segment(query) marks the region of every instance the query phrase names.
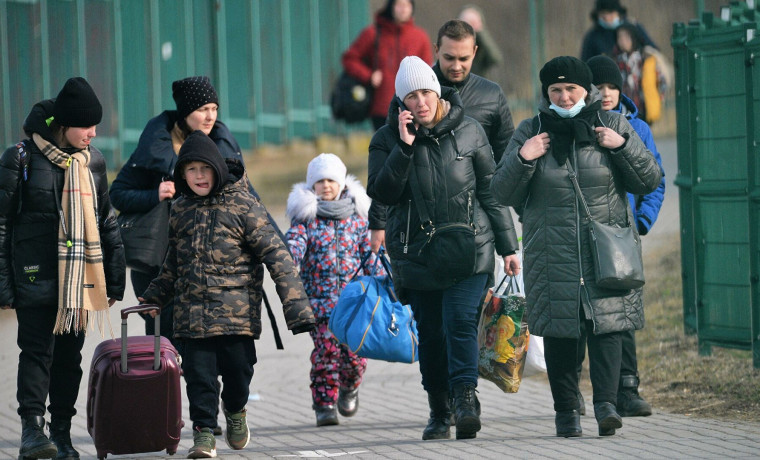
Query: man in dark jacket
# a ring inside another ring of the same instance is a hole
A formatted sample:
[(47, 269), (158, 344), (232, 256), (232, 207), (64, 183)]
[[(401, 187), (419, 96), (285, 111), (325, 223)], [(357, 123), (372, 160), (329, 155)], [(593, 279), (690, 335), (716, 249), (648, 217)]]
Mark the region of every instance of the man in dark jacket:
[[(475, 33), (471, 25), (461, 20), (449, 20), (439, 30), (435, 50), (437, 61), (433, 69), (442, 86), (452, 87), (459, 95), (463, 103), (465, 115), (473, 118), (481, 124), (489, 141), (496, 165), (498, 164), (512, 136), (514, 129), (511, 113), (505, 96), (500, 86), (492, 81), (471, 73), (472, 64), (478, 48), (475, 44)], [(374, 201), (369, 214), (372, 250), (377, 251), (385, 239), (385, 207)]]

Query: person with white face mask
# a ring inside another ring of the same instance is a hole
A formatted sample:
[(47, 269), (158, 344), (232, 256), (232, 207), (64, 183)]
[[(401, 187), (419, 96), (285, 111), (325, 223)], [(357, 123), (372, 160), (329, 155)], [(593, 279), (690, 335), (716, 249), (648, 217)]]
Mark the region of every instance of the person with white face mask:
[(603, 110), (598, 89), (592, 85), (592, 73), (586, 64), (575, 57), (559, 56), (546, 63), (540, 72), (544, 100), (536, 117), (521, 122), (511, 140), (490, 184), (493, 197), (499, 203), (520, 209), (523, 232), (523, 263), (530, 332), (543, 337), (548, 376), (554, 403), (556, 435), (560, 437), (581, 437), (577, 370), (580, 341), (587, 339), (594, 408), (600, 436), (614, 435), (623, 422), (616, 408), (624, 331), (641, 329), (644, 324), (641, 290), (612, 290), (597, 286), (590, 248), (589, 221), (571, 179), (574, 173), (593, 220), (617, 227), (627, 227), (630, 213), (626, 193), (645, 194), (657, 189), (661, 179), (661, 170), (653, 155), (645, 146), (622, 114)]
[(581, 53), (581, 59), (585, 62), (592, 57), (599, 55), (612, 55), (616, 42), (616, 28), (623, 24), (630, 24), (637, 28), (645, 45), (658, 49), (642, 25), (626, 15), (627, 9), (621, 5), (619, 0), (596, 0), (594, 8), (589, 15), (594, 25), (588, 30), (583, 39)]

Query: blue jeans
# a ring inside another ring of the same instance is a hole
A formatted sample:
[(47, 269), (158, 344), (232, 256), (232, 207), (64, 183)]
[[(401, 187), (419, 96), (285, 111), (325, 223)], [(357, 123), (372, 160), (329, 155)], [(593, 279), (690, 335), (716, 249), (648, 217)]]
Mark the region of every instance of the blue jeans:
[(475, 275), (444, 290), (426, 291), (410, 289), (406, 290), (417, 324), (419, 335), (419, 359), (423, 388), (430, 393), (443, 393), (462, 385), (477, 386), (478, 374), (478, 354), (477, 331), (481, 298), (487, 278), (486, 274)]

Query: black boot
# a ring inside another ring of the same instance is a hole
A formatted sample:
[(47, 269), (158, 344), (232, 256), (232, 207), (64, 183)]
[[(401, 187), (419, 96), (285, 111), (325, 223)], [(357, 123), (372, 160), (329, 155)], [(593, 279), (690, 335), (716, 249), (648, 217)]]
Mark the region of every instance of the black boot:
[(615, 434), (617, 428), (622, 428), (622, 419), (619, 414), (618, 414), (614, 405), (608, 402), (603, 402), (601, 403), (594, 403), (595, 417), (598, 423), (599, 431), (599, 436), (610, 436)]
[(481, 422), (476, 408), (477, 402), (477, 398), (475, 394), (475, 387), (472, 385), (463, 385), (454, 388), (454, 394), (456, 421), (456, 439), (471, 439), (476, 437), (476, 433), (481, 429)]
[(617, 398), (617, 405), (618, 413), (623, 417), (644, 416), (648, 416), (652, 414), (652, 409), (650, 405), (642, 399), (638, 392), (639, 380), (637, 376), (633, 375), (621, 375)]
[(55, 457), (57, 453), (57, 448), (45, 435), (43, 430), (45, 425), (45, 420), (43, 416), (24, 416), (22, 419), (22, 429), (21, 446), (19, 450), (19, 459), (23, 460), (30, 459), (46, 459)]
[[(449, 407), (451, 408), (450, 413), (450, 425), (456, 425), (456, 414), (454, 410), (455, 406), (453, 394), (449, 398)], [(480, 418), (481, 412), (481, 405), (477, 396), (475, 393), (475, 407), (476, 413)]]
[(70, 436), (71, 424), (71, 419), (61, 420), (51, 418), (51, 422), (49, 423), (50, 439), (56, 446), (58, 451), (56, 458), (58, 460), (72, 460), (80, 458), (79, 454), (73, 447)]
[(340, 414), (346, 417), (351, 417), (356, 414), (359, 405), (358, 394), (359, 389), (357, 388), (350, 390), (344, 390), (342, 387), (339, 391), (338, 404), (338, 410)]
[(555, 417), (556, 437), (578, 437), (582, 436), (582, 430), (580, 422), (580, 413), (576, 410), (571, 410), (567, 411), (560, 411), (556, 412)]
[(314, 406), (316, 417), (316, 424), (318, 427), (323, 426), (339, 425), (338, 414), (335, 405), (328, 405), (326, 406)]
[(427, 425), (423, 431), (422, 440), (442, 439), (446, 439), (450, 438), (450, 416), (451, 412), (449, 404), (449, 399), (447, 391), (442, 393), (428, 393), (428, 399), (430, 410), (430, 417)]

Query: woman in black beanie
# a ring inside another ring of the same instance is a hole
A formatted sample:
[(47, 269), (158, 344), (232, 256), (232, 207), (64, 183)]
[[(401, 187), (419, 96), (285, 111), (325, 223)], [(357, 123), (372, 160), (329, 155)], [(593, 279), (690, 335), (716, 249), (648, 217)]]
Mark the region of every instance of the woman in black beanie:
[(560, 56), (549, 61), (539, 72), (544, 97), (537, 116), (522, 122), (512, 138), (491, 182), (491, 191), (497, 202), (520, 209), (523, 226), (524, 262), (529, 331), (544, 338), (548, 377), (554, 402), (556, 435), (562, 437), (581, 436), (577, 369), (579, 344), (584, 330), (587, 336), (594, 406), (600, 436), (613, 435), (623, 422), (615, 407), (620, 370), (622, 331), (642, 328), (644, 323), (641, 290), (612, 290), (597, 286), (591, 258), (587, 216), (570, 178), (575, 175), (594, 220), (611, 226), (626, 227), (630, 217), (626, 192), (647, 194), (660, 184), (661, 171), (653, 155), (643, 144), (623, 115), (601, 110), (599, 93), (592, 83), (592, 73), (585, 63), (574, 57)]
[[(196, 130), (202, 131), (212, 139), (225, 159), (234, 160), (244, 166), (240, 147), (227, 126), (218, 119), (219, 98), (214, 87), (207, 76), (193, 76), (172, 82), (172, 94), (177, 110), (167, 110), (148, 121), (140, 137), (137, 147), (119, 172), (111, 187), (110, 194), (114, 207), (121, 212), (132, 213), (146, 213), (162, 201), (175, 199), (176, 192), (173, 175), (178, 153), (188, 135)], [(148, 272), (131, 269), (131, 279), (135, 294), (139, 297), (158, 273), (160, 266)], [(160, 329), (161, 335), (173, 340), (173, 308), (170, 303), (162, 308)], [(154, 334), (154, 322), (146, 314), (146, 335)], [(249, 184), (249, 190), (258, 198), (253, 186)], [(270, 215), (270, 222), (279, 230)]]
[[(18, 413), (23, 421), (19, 458), (80, 458), (70, 439), (71, 418), (76, 414), (75, 405), (83, 372), (81, 366), (81, 353), (89, 318), (108, 314), (108, 308), (123, 297), (126, 273), (123, 249), (116, 219), (109, 200), (105, 161), (100, 151), (90, 145), (102, 116), (102, 106), (85, 78), (77, 77), (68, 80), (55, 99), (44, 100), (34, 105), (23, 126), (28, 138), (7, 149), (0, 158), (0, 309), (15, 308), (18, 324), (17, 342), (20, 349), (17, 384)], [(49, 397), (50, 439), (44, 433), (46, 401)]]

